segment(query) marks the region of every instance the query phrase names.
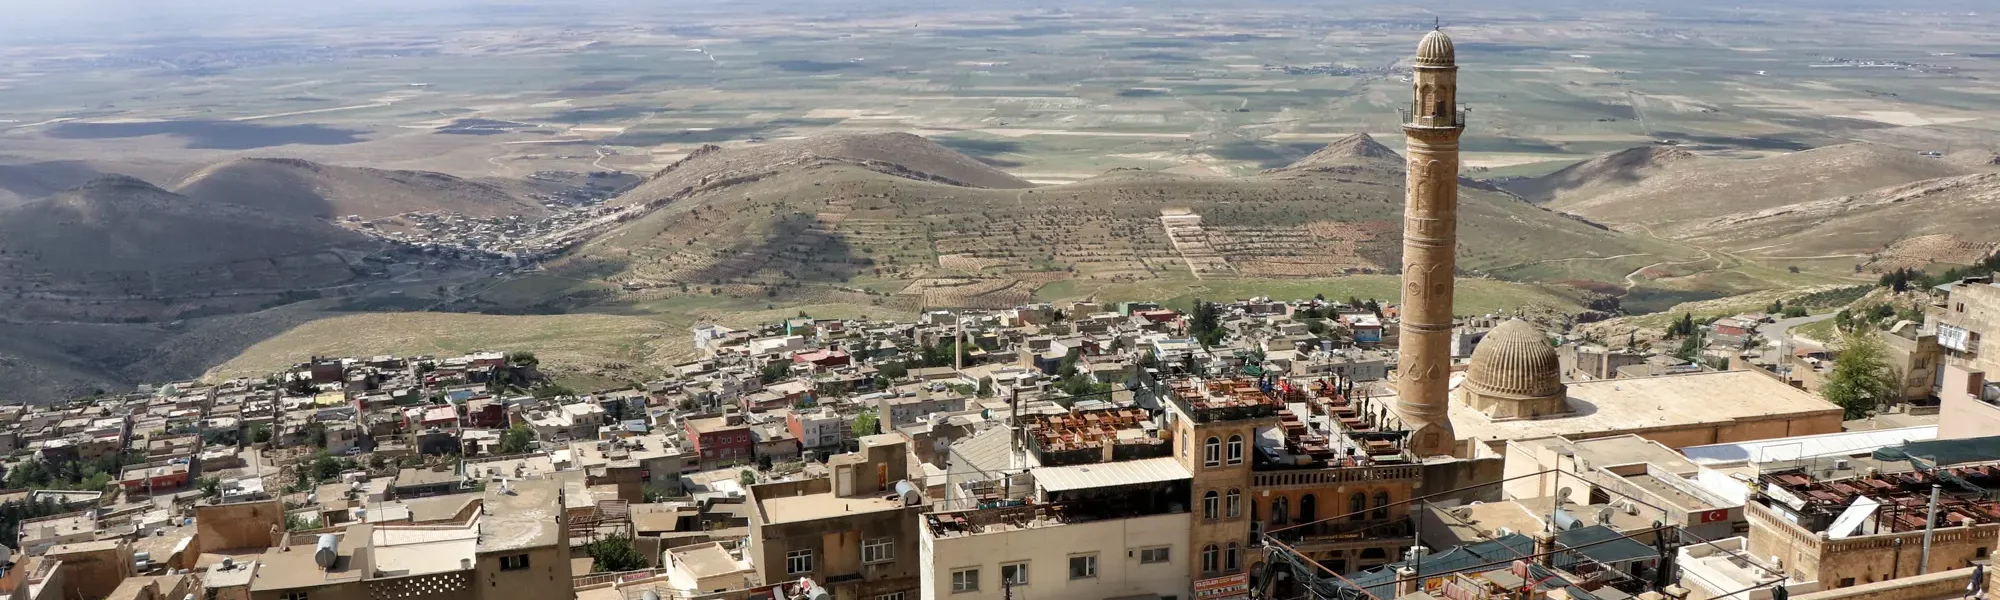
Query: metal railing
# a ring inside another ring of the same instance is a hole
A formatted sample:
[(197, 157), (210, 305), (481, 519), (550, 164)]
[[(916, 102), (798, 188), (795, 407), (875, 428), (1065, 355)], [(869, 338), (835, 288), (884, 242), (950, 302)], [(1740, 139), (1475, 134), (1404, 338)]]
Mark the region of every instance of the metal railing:
[(1461, 107), (1447, 112), (1447, 114), (1434, 116), (1417, 114), (1410, 108), (1399, 109), (1401, 124), (1406, 127), (1447, 129), (1452, 128), (1462, 128), (1466, 126), (1467, 111)]

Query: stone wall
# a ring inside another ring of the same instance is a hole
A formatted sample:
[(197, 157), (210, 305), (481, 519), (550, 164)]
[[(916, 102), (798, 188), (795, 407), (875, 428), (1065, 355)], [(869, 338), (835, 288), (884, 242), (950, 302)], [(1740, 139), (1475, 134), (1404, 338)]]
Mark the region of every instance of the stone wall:
[(201, 553), (240, 549), (270, 548), (275, 544), (273, 528), (282, 531), (285, 515), (282, 504), (275, 500), (211, 505), (196, 506), (197, 544)]
[(1963, 595), (1966, 587), (1971, 580), (1973, 568), (1961, 568), (1954, 570), (1919, 576), (1908, 576), (1890, 581), (1884, 581), (1793, 596), (1793, 600), (1933, 600), (1939, 598), (1951, 598)]

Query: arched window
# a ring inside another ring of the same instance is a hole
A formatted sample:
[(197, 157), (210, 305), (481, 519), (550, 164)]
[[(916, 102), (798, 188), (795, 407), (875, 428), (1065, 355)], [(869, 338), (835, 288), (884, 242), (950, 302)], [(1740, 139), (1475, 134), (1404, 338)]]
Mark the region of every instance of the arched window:
[(1367, 515), (1367, 502), (1366, 495), (1360, 492), (1356, 492), (1350, 497), (1349, 510), (1349, 519), (1352, 521), (1360, 521), (1365, 519)]
[(1218, 515), (1218, 505), (1219, 501), (1217, 492), (1212, 490), (1204, 493), (1202, 508), (1204, 520), (1215, 520)]
[(1388, 506), (1390, 502), (1390, 494), (1386, 491), (1378, 491), (1375, 496), (1375, 507), (1371, 514), (1373, 519), (1386, 519), (1390, 516)]
[(1283, 525), (1289, 522), (1289, 513), (1286, 499), (1282, 497), (1273, 499), (1271, 508), (1273, 525)]
[(1226, 513), (1228, 517), (1233, 518), (1242, 516), (1242, 509), (1241, 494), (1239, 490), (1231, 488), (1227, 493), (1226, 498)]
[(1204, 454), (1204, 461), (1205, 465), (1211, 467), (1220, 466), (1221, 462), (1221, 442), (1219, 438), (1213, 437), (1209, 437), (1205, 443)]
[(1237, 570), (1239, 565), (1239, 545), (1235, 542), (1230, 542), (1227, 547), (1224, 557), (1224, 567), (1225, 571), (1233, 572)]
[(1214, 573), (1218, 571), (1218, 551), (1217, 546), (1211, 544), (1204, 547), (1202, 551), (1202, 569), (1204, 573)]
[(1244, 457), (1244, 443), (1243, 438), (1239, 435), (1232, 435), (1228, 442), (1227, 451), (1228, 464), (1233, 465), (1242, 464)]
[(1310, 493), (1303, 496), (1300, 500), (1300, 504), (1298, 508), (1298, 520), (1303, 523), (1310, 523), (1316, 520), (1316, 496)]

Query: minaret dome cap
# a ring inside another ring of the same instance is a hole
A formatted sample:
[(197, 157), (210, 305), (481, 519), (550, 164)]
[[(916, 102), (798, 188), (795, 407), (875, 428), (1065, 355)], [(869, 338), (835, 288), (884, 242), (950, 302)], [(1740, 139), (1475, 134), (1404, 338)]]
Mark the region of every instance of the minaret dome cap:
[(1434, 30), (1423, 37), (1419, 44), (1416, 56), (1416, 63), (1421, 66), (1455, 66), (1455, 52), (1452, 40), (1440, 30)]

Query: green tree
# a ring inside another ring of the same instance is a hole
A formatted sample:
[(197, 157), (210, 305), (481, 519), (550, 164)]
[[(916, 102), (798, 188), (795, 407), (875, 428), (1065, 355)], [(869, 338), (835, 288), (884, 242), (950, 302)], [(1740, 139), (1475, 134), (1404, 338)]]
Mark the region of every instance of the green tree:
[(758, 480), (756, 471), (749, 469), (742, 469), (739, 474), (739, 481), (745, 488), (756, 484)]
[(1866, 331), (1854, 331), (1845, 335), (1833, 367), (1820, 391), (1825, 399), (1843, 408), (1845, 420), (1864, 418), (1879, 405), (1891, 399), (1898, 377), (1888, 363), (1886, 347), (1874, 333)]
[(893, 381), (903, 379), (908, 376), (908, 366), (904, 362), (899, 361), (882, 364), (878, 369), (880, 375)]
[(203, 498), (212, 498), (219, 497), (220, 493), (220, 482), (219, 478), (212, 476), (204, 476), (199, 481), (199, 488)]
[(759, 370), (759, 378), (762, 383), (767, 384), (774, 383), (789, 376), (791, 363), (787, 361), (775, 360), (764, 364)]
[(1215, 304), (1195, 299), (1188, 331), (1192, 337), (1204, 347), (1211, 347), (1220, 343), (1226, 336), (1226, 331), (1220, 322), (1219, 310)]
[(994, 394), (994, 379), (990, 376), (984, 376), (979, 379), (976, 395), (981, 398), (991, 398)]
[(500, 453), (508, 455), (526, 453), (531, 449), (534, 438), (532, 431), (525, 425), (517, 424), (507, 429), (501, 438)]
[(593, 560), (592, 572), (623, 572), (648, 568), (648, 561), (634, 546), (630, 538), (622, 535), (614, 534), (590, 543), (586, 547), (586, 552)]
[(534, 366), (540, 364), (534, 352), (528, 351), (516, 351), (505, 354), (505, 361), (510, 364), (522, 366)]
[(1807, 316), (1808, 312), (1806, 308), (1802, 306), (1794, 306), (1785, 307), (1780, 314), (1785, 318), (1798, 318)]
[(857, 414), (851, 426), (854, 436), (861, 436), (879, 434), (879, 421), (876, 409), (872, 407), (863, 407)]

